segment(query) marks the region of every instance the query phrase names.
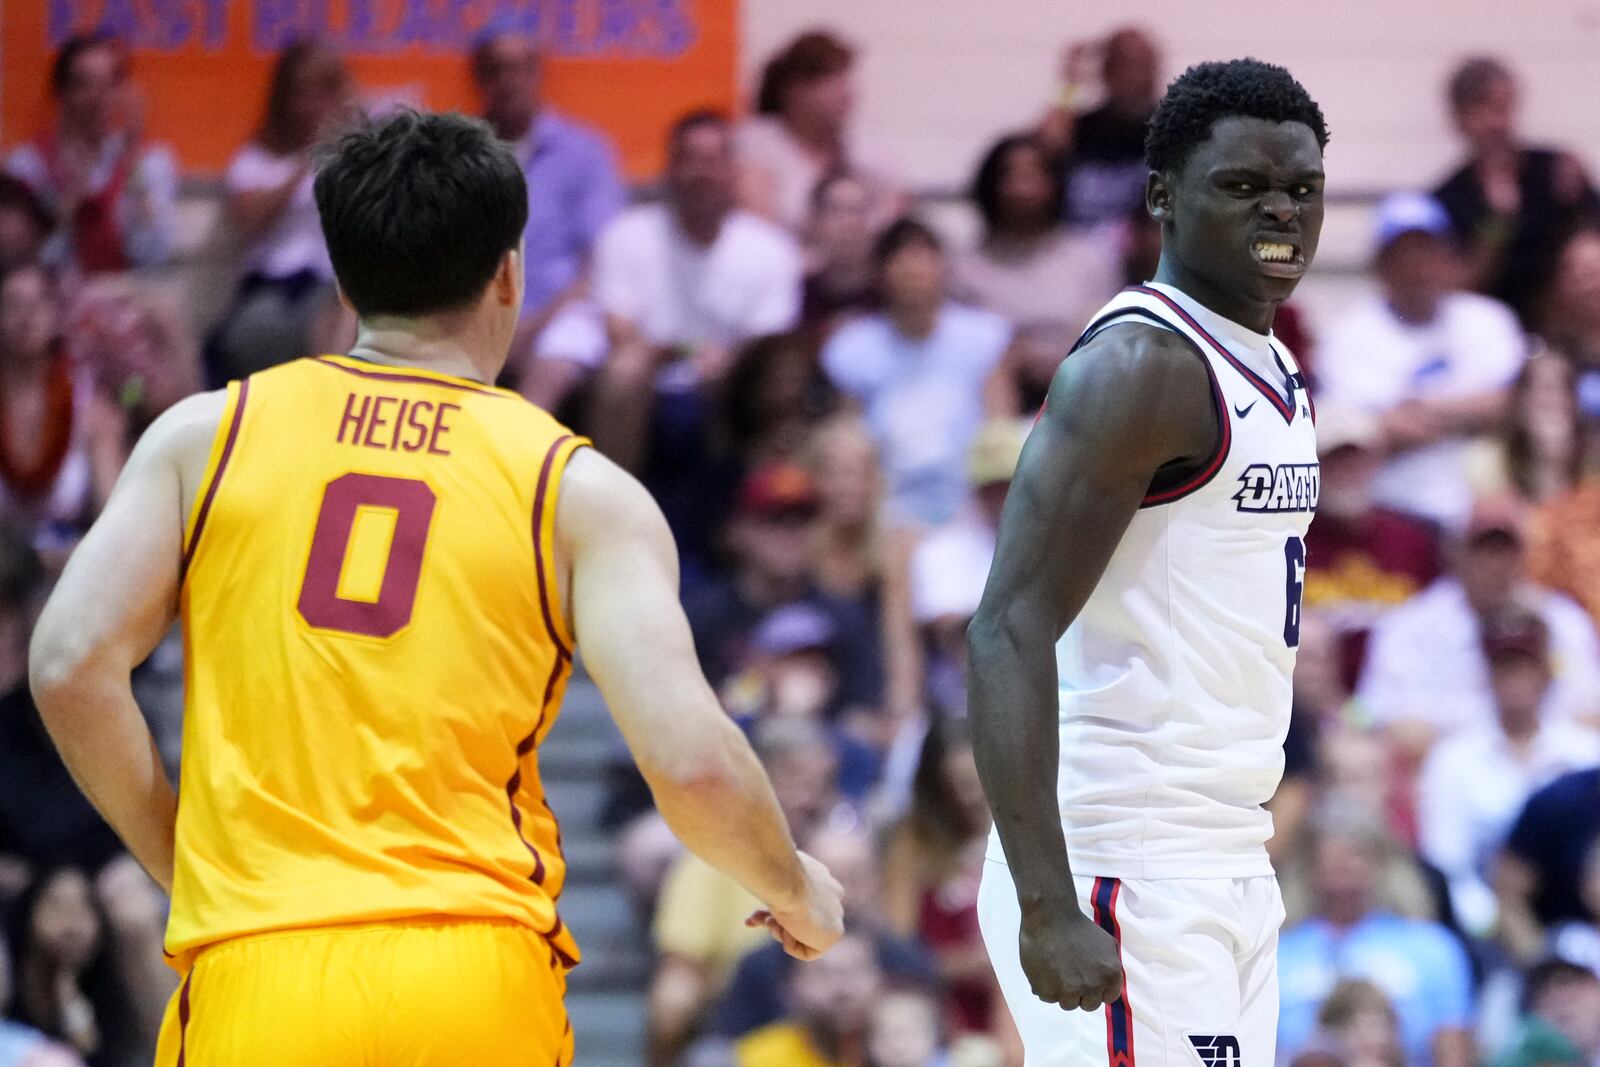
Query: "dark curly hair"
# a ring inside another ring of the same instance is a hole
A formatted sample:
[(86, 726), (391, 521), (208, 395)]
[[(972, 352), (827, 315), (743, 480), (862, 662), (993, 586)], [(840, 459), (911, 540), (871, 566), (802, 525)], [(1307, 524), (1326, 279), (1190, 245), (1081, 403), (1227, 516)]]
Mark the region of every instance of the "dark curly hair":
[(1001, 187), (1011, 155), (1020, 148), (1038, 152), (1051, 185), (1047, 202), (1058, 210), (1064, 196), (1061, 170), (1050, 164), (1050, 153), (1033, 133), (1014, 133), (1001, 138), (987, 152), (978, 167), (969, 188), (969, 196), (983, 220), (987, 230), (992, 234), (1002, 223)]
[(1320, 148), (1324, 148), (1330, 138), (1321, 109), (1304, 88), (1285, 68), (1250, 58), (1192, 65), (1170, 85), (1149, 122), (1145, 147), (1146, 161), (1152, 170), (1171, 174), (1182, 167), (1196, 147), (1208, 139), (1216, 122), (1227, 117), (1257, 118), (1275, 122), (1297, 122), (1310, 127)]

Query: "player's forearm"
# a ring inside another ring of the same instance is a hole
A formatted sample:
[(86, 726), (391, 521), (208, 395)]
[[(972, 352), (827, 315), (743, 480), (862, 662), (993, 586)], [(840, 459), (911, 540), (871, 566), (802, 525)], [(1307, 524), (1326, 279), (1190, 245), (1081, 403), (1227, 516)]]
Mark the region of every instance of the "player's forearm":
[(43, 721), (74, 780), (143, 867), (169, 895), (172, 890), (177, 799), (144, 718), (134, 700), (126, 671), (113, 672), (92, 661), (79, 661), (46, 643), (36, 641), (30, 663), (32, 691)]
[(1078, 909), (1058, 803), (1059, 746), (1056, 669), (1048, 637), (1050, 624), (1045, 620), (1031, 626), (1006, 609), (980, 610), (969, 630), (969, 714), (975, 759), (1025, 916), (1038, 910)]
[(783, 907), (795, 903), (804, 892), (805, 876), (796, 854), (796, 847), (766, 775), (745, 738), (731, 722), (723, 721), (700, 755), (674, 769), (642, 767), (664, 820), (689, 850), (728, 875), (768, 906)]

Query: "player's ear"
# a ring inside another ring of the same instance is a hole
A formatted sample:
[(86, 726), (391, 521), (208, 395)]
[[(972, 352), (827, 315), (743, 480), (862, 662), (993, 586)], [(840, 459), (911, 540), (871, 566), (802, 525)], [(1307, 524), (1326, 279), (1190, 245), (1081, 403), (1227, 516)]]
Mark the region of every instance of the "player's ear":
[(336, 293), (338, 301), (343, 308), (352, 314), (356, 314), (356, 310), (351, 302), (342, 285), (336, 281)]
[(509, 250), (502, 256), (493, 281), (496, 300), (503, 306), (520, 305), (522, 300), (523, 271), (522, 244), (520, 240), (517, 245)]
[(1151, 171), (1147, 179), (1145, 194), (1145, 202), (1148, 213), (1159, 222), (1165, 223), (1171, 220), (1172, 214), (1173, 184), (1171, 175), (1156, 171)]

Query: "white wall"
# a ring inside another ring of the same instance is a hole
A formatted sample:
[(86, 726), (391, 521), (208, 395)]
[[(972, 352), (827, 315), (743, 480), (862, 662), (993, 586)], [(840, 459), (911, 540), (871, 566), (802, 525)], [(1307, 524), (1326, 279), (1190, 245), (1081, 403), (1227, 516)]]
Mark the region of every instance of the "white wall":
[[(1491, 51), (1510, 61), (1525, 81), (1525, 127), (1532, 137), (1573, 146), (1600, 170), (1600, 0), (1325, 0), (1312, 4), (1242, 3), (1225, 0), (1144, 0), (1136, 17), (1164, 43), (1169, 77), (1195, 61), (1250, 54), (1289, 66), (1324, 107), (1333, 135), (1327, 158), (1332, 187), (1358, 191), (1427, 183), (1444, 173), (1456, 153), (1442, 99), (1443, 80), (1455, 62), (1471, 52)], [(761, 61), (794, 33), (816, 25), (832, 26), (861, 48), (861, 132), (884, 145), (912, 182), (925, 187), (963, 183), (979, 153), (998, 132), (1033, 122), (1054, 92), (1062, 43), (1119, 25), (1134, 5), (1069, 3), (1064, 0), (743, 0), (745, 84), (752, 86)]]

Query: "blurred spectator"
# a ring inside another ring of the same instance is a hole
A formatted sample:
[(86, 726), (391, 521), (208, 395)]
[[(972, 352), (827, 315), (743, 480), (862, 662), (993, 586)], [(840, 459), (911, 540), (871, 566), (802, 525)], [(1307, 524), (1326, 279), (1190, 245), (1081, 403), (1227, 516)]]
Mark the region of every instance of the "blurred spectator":
[(1555, 277), (1549, 286), (1539, 326), (1539, 333), (1553, 349), (1572, 363), (1578, 379), (1579, 406), (1585, 419), (1600, 420), (1600, 220), (1592, 220), (1573, 231), (1565, 240), (1556, 259)]
[(803, 234), (807, 261), (803, 293), (802, 324), (808, 334), (821, 342), (849, 317), (870, 310), (876, 301), (875, 276), (872, 253), (875, 234), (872, 215), (872, 190), (866, 181), (850, 172), (835, 172), (820, 179), (811, 197), (811, 214)]
[(95, 873), (122, 851), (119, 841), (78, 788), (57, 753), (35, 708), (27, 683), (27, 643), (34, 613), (44, 592), (45, 574), (33, 549), (16, 531), (0, 527), (0, 871), (11, 873), (0, 875), (0, 902), (24, 886), (30, 873), (66, 863)]
[(944, 1030), (941, 1024), (936, 1000), (925, 992), (899, 989), (887, 993), (878, 1000), (872, 1013), (868, 1034), (867, 1059), (872, 1067), (947, 1067), (951, 1059), (943, 1047)]
[(1402, 918), (1379, 907), (1380, 873), (1386, 842), (1377, 825), (1360, 817), (1347, 817), (1337, 811), (1324, 813), (1311, 844), (1314, 915), (1284, 930), (1279, 947), (1280, 1020), (1279, 1053), (1289, 1059), (1313, 1040), (1318, 1010), (1342, 978), (1365, 978), (1385, 993), (1398, 1014), (1406, 1063), (1439, 1067), (1469, 1067), (1475, 1062), (1471, 1026), (1471, 973), (1467, 956), (1455, 937), (1437, 923)]
[(817, 960), (791, 970), (789, 985), (789, 1020), (770, 1024), (743, 1037), (736, 1046), (738, 1067), (868, 1067), (868, 1032), (883, 985), (883, 977), (869, 940), (848, 931), (842, 940)]
[[(139, 1015), (116, 968), (107, 919), (95, 897), (90, 880), (77, 868), (62, 867), (41, 871), (11, 911), (8, 936), (14, 955), (13, 966), (16, 995), (11, 1017), (69, 1046), (92, 1067), (124, 1067), (137, 1060), (150, 1061), (154, 1051), (154, 1030), (140, 1034)], [(151, 1000), (169, 991), (138, 989), (137, 994)]]
[[(1595, 624), (1600, 626), (1600, 468), (1567, 493), (1545, 504), (1535, 512), (1529, 523), (1530, 569), (1533, 576), (1550, 588), (1571, 596), (1584, 607)], [(1600, 445), (1600, 433), (1593, 433), (1596, 442)]]
[[(1284, 744), (1284, 770), (1278, 788), (1267, 806), (1273, 817), (1273, 835), (1266, 844), (1269, 855), (1279, 865), (1301, 848), (1301, 833), (1314, 805), (1348, 786), (1348, 782), (1334, 777), (1334, 751), (1352, 730), (1345, 720), (1351, 689), (1341, 670), (1341, 647), (1338, 635), (1321, 612), (1310, 608), (1302, 613), (1299, 645), (1294, 676), (1291, 718)], [(1384, 791), (1363, 788), (1368, 796)]]
[[(663, 884), (652, 932), (659, 958), (648, 993), (650, 1062), (670, 1064), (699, 1029), (716, 996), (724, 989), (739, 958), (771, 937), (763, 926), (748, 927), (744, 921), (762, 907), (760, 901), (721, 872), (689, 853), (681, 857)], [(801, 718), (780, 717), (758, 724), (751, 741), (770, 779), (779, 805), (795, 837), (804, 840), (823, 825), (837, 805), (837, 765), (830, 742), (818, 724)]]
[(1579, 899), (1591, 918), (1587, 920), (1574, 919), (1556, 924), (1551, 930), (1548, 940), (1548, 950), (1556, 957), (1583, 965), (1600, 977), (1600, 837), (1589, 847), (1586, 859), (1579, 874)]
[(928, 663), (924, 695), (936, 710), (958, 715), (965, 713), (966, 629), (977, 608), (994, 556), (1001, 513), (1027, 434), (1026, 424), (1010, 418), (986, 422), (975, 436), (965, 468), (974, 499), (953, 522), (925, 536), (911, 552), (908, 613)]
[(526, 282), (522, 323), (513, 345), (508, 369), (520, 376), (519, 387), (534, 403), (553, 411), (571, 393), (604, 349), (604, 332), (593, 306), (585, 302), (588, 270), (601, 231), (623, 208), (628, 197), (619, 176), (613, 148), (605, 135), (556, 111), (543, 100), (542, 60), (535, 42), (522, 35), (498, 31), (480, 39), (473, 51), (470, 67), (484, 115), (501, 138), (510, 143), (524, 171), (530, 191), (524, 250)]
[(1512, 822), (1532, 792), (1562, 774), (1600, 762), (1600, 732), (1565, 721), (1546, 721), (1543, 715), (1551, 680), (1549, 631), (1537, 614), (1515, 608), (1482, 621), (1482, 639), (1497, 718), (1496, 723), (1465, 728), (1431, 749), (1423, 765), (1418, 786), (1419, 848), (1423, 856), (1448, 878), (1453, 909), (1465, 928), (1480, 936), (1489, 934), (1495, 915), (1495, 899), (1487, 881), (1490, 863)]
[(1526, 576), (1525, 545), (1515, 517), (1506, 507), (1480, 504), (1454, 550), (1454, 571), (1385, 616), (1374, 627), (1358, 695), (1373, 720), (1398, 730), (1419, 753), (1433, 737), (1443, 738), (1473, 727), (1493, 727), (1496, 717), (1490, 674), (1483, 647), (1483, 622), (1517, 608), (1535, 613), (1547, 627), (1550, 638), (1550, 663), (1555, 672), (1544, 715), (1551, 720), (1591, 717), (1600, 689), (1600, 640), (1583, 610), (1566, 597), (1531, 585)]
[(9, 174), (0, 172), (0, 276), (17, 267), (38, 262), (55, 225), (54, 219), (40, 199), (25, 182)]
[(200, 389), (200, 355), (177, 294), (128, 276), (107, 276), (91, 280), (79, 288), (66, 309), (65, 345), (73, 360), (92, 373), (100, 392), (123, 413), (128, 424), (126, 438), (130, 445), (164, 410)]
[(1325, 403), (1357, 407), (1380, 417), (1389, 458), (1373, 487), (1379, 503), (1454, 528), (1463, 523), (1472, 501), (1465, 463), (1468, 438), (1493, 428), (1503, 409), (1506, 391), (1526, 355), (1526, 344), (1513, 314), (1493, 300), (1456, 289), (1457, 263), (1449, 242), (1449, 217), (1435, 200), (1410, 194), (1397, 194), (1380, 205), (1377, 229), (1376, 269), (1383, 290), (1340, 317), (1318, 348), (1317, 369)]
[(1333, 626), (1339, 637), (1339, 668), (1346, 687), (1353, 687), (1359, 677), (1371, 626), (1436, 579), (1440, 571), (1438, 536), (1432, 526), (1375, 502), (1373, 485), (1382, 465), (1379, 425), (1374, 417), (1361, 409), (1325, 404), (1318, 407), (1317, 442), (1321, 468), (1321, 486), (1316, 518), (1306, 539), (1306, 567), (1303, 597), (1305, 614), (1317, 613)]
[(876, 224), (888, 220), (904, 206), (902, 196), (882, 159), (854, 138), (849, 128), (855, 103), (854, 50), (831, 32), (819, 29), (800, 34), (765, 64), (755, 103), (756, 114), (741, 125), (738, 132), (740, 198), (745, 207), (798, 233), (804, 226), (812, 198), (824, 176), (839, 172), (851, 172), (869, 193), (868, 215)]
[(934, 527), (954, 519), (970, 496), (962, 474), (962, 463), (984, 415), (1016, 415), (1018, 405), (1005, 356), (1012, 335), (1009, 325), (997, 315), (951, 302), (947, 294), (947, 262), (942, 242), (926, 224), (908, 217), (891, 225), (880, 238), (875, 253), (885, 310), (843, 326), (822, 351), (823, 366), (833, 382), (862, 408), (880, 451), (887, 475), (890, 512), (897, 521)]
[(176, 163), (168, 147), (143, 139), (143, 100), (129, 81), (129, 58), (121, 43), (104, 35), (74, 36), (63, 44), (52, 65), (50, 87), (58, 110), (54, 128), (11, 152), (4, 168), (29, 186), (55, 218), (59, 228), (46, 247), (44, 256), (51, 265), (89, 273), (159, 266), (172, 254), (177, 186)]
[(804, 603), (826, 617), (833, 628), (838, 655), (840, 707), (877, 707), (884, 687), (881, 642), (868, 614), (859, 605), (819, 592), (813, 583), (819, 497), (812, 476), (800, 465), (775, 463), (756, 468), (742, 486), (727, 537), (733, 560), (729, 573), (685, 594), (685, 608), (707, 678), (718, 688), (752, 663), (752, 640), (758, 627), (775, 608)]
[(335, 297), (334, 279), (313, 194), (313, 148), (340, 118), (353, 114), (356, 104), (353, 83), (338, 53), (309, 39), (285, 47), (275, 63), (260, 124), (250, 140), (234, 155), (224, 178), (232, 224), (244, 243), (243, 276), (232, 303), (207, 345), (208, 374), (213, 386), (307, 354), (344, 348), (333, 343), (343, 312)]
[(1524, 980), (1523, 1020), (1510, 1046), (1491, 1062), (1492, 1067), (1589, 1067), (1600, 1060), (1600, 975), (1560, 959), (1551, 959), (1534, 966)]
[(1576, 485), (1583, 463), (1582, 423), (1577, 406), (1574, 369), (1568, 360), (1541, 350), (1527, 360), (1511, 386), (1499, 431), (1495, 439), (1478, 442), (1467, 463), (1477, 496), (1513, 495), (1527, 505), (1536, 505), (1560, 496)]
[(62, 343), (62, 314), (58, 285), (41, 266), (24, 266), (0, 278), (0, 513), (32, 524), (43, 546), (57, 551), (71, 543), (105, 501), (126, 456), (125, 421), (115, 404), (99, 389), (89, 368), (75, 365)]
[(1318, 1037), (1311, 1040), (1312, 1047), (1326, 1047), (1346, 1067), (1406, 1067), (1407, 1061), (1400, 1041), (1399, 1020), (1387, 996), (1374, 983), (1361, 979), (1343, 979), (1333, 989), (1317, 1011)]
[(978, 925), (976, 904), (991, 816), (977, 773), (965, 721), (947, 717), (934, 723), (927, 733), (913, 788), (910, 812), (888, 833), (884, 846), (885, 912), (891, 930), (905, 937), (919, 937), (934, 953), (947, 994), (947, 1014), (956, 1030), (988, 1033), (994, 1026), (996, 1012), (1003, 1012)]
[[(1148, 169), (1144, 154), (1145, 128), (1161, 93), (1159, 48), (1149, 34), (1139, 27), (1118, 28), (1102, 41), (1077, 42), (1064, 52), (1060, 96), (1041, 124), (1040, 136), (1047, 149), (1058, 158), (1064, 186), (1063, 214), (1068, 225), (1084, 226), (1122, 222), (1143, 200)], [(1085, 95), (1091, 92), (1096, 62), (1104, 100), (1093, 110), (1081, 113)]]
[(739, 466), (754, 467), (770, 461), (800, 461), (805, 454), (817, 423), (835, 402), (832, 390), (816, 363), (814, 350), (800, 332), (763, 335), (744, 344), (736, 355), (722, 391), (723, 421), (732, 458)]
[[(860, 833), (823, 827), (801, 843), (807, 852), (828, 868), (844, 887), (849, 929), (871, 943), (879, 968), (892, 983), (934, 989), (939, 978), (933, 960), (918, 942), (889, 933), (883, 913), (881, 876), (870, 838)], [(740, 962), (716, 1010), (712, 1029), (720, 1035), (736, 1039), (783, 1018), (785, 985), (797, 964), (775, 941), (750, 951)]]
[(1516, 128), (1519, 88), (1512, 72), (1497, 59), (1479, 55), (1460, 64), (1449, 81), (1448, 98), (1454, 121), (1467, 149), (1467, 160), (1433, 192), (1449, 214), (1455, 237), (1467, 251), (1470, 286), (1506, 302), (1531, 326), (1541, 293), (1550, 281), (1561, 237), (1579, 220), (1596, 212), (1600, 199), (1577, 158), (1562, 150), (1524, 146)]
[(1526, 962), (1543, 954), (1546, 930), (1567, 922), (1600, 923), (1600, 911), (1593, 910), (1587, 900), (1585, 875), (1591, 852), (1600, 841), (1600, 766), (1566, 774), (1534, 793), (1523, 807), (1511, 829), (1494, 875), (1502, 918), (1500, 934), (1513, 954)]
[(707, 425), (715, 409), (714, 394), (728, 372), (736, 346), (753, 337), (790, 329), (799, 315), (801, 261), (798, 247), (785, 232), (734, 206), (734, 169), (728, 121), (712, 113), (693, 113), (672, 130), (663, 201), (629, 208), (604, 229), (595, 250), (594, 289), (612, 349), (596, 382), (588, 420), (597, 445), (618, 463), (639, 473), (665, 511), (691, 574), (706, 565), (728, 487), (716, 481)]
[(82, 1059), (68, 1047), (50, 1039), (34, 1028), (10, 1021), (6, 1016), (12, 993), (12, 965), (4, 937), (0, 937), (0, 1067), (83, 1067)]
[(1024, 410), (1039, 410), (1056, 369), (1096, 311), (1121, 287), (1121, 269), (1112, 242), (1069, 229), (1060, 222), (1061, 185), (1043, 143), (1034, 135), (1009, 135), (995, 144), (980, 163), (969, 193), (984, 224), (983, 238), (975, 249), (956, 261), (956, 288), (976, 304), (1002, 315), (1016, 327), (1014, 354)]

